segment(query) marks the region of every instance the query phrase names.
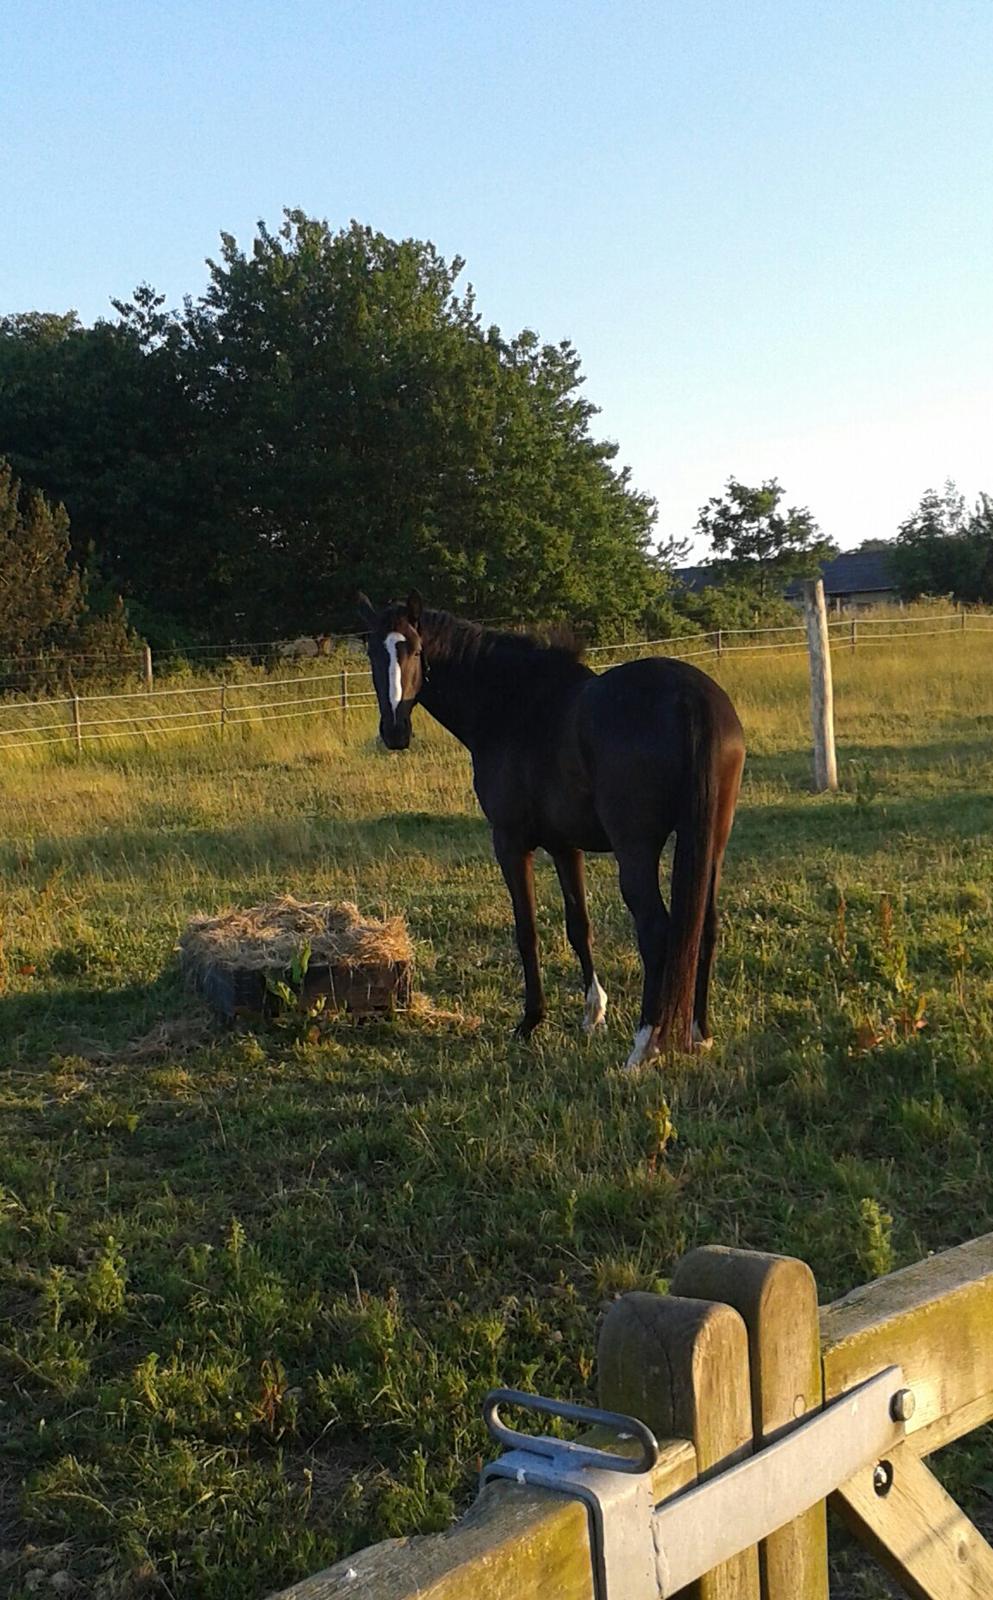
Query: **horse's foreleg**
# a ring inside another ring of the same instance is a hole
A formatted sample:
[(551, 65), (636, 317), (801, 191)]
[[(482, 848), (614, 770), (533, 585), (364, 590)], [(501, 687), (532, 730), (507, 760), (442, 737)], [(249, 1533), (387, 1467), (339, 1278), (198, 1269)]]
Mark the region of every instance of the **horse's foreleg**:
[(591, 928), (587, 904), (583, 852), (577, 849), (568, 849), (552, 854), (563, 895), (567, 935), (580, 963), (586, 1005), (583, 1022), (584, 1029), (589, 1033), (604, 1023), (607, 1006), (607, 996), (596, 975), (592, 952)]
[(518, 1037), (527, 1039), (544, 1018), (545, 1008), (538, 957), (535, 896), (532, 851), (520, 849), (500, 829), (493, 832), (494, 850), (510, 894), (514, 913), (516, 938), (523, 968), (525, 987), (525, 1003), (524, 1014), (516, 1030)]

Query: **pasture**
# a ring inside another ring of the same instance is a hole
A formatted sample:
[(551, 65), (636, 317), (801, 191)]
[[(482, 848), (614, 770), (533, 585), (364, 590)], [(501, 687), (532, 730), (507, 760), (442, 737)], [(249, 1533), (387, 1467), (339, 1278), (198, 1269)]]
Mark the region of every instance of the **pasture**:
[[(393, 756), (375, 746), (371, 713), (319, 717), (70, 752), (10, 751), (0, 774), (0, 1110), (0, 1586), (26, 1595), (32, 1572), (67, 1573), (82, 1594), (256, 1597), (379, 1537), (442, 1527), (472, 1496), (484, 1439), (478, 1401), (495, 1382), (581, 1399), (590, 1395), (596, 1316), (617, 1292), (666, 1281), (676, 1257), (698, 1242), (738, 1243), (809, 1260), (825, 1296), (993, 1226), (993, 679), (984, 636), (896, 641), (834, 660), (840, 794), (812, 797), (805, 657), (739, 656), (710, 665), (738, 706), (750, 752), (726, 868), (710, 1056), (624, 1076), (640, 978), (636, 949), (609, 859), (588, 862), (598, 972), (611, 1000), (606, 1032), (585, 1040), (579, 982), (550, 863), (539, 866), (539, 914), (550, 1017), (529, 1046), (509, 1039), (519, 1012), (519, 976), (507, 902), (461, 749), (418, 714), (412, 752)], [(283, 893), (355, 900), (371, 914), (404, 913), (416, 946), (417, 984), (437, 1007), (366, 1026), (304, 1018), (242, 1035), (215, 1028), (180, 987), (174, 946), (190, 914)], [(959, 1493), (982, 1496), (993, 1458), (975, 1439), (947, 1463)], [(857, 1571), (846, 1593), (879, 1596), (882, 1581)]]

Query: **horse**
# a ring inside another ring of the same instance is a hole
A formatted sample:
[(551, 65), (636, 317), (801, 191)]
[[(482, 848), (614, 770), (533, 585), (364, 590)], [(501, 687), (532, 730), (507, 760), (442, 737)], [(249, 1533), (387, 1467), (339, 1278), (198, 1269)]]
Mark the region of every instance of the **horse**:
[[(595, 971), (585, 887), (584, 852), (614, 853), (622, 895), (633, 917), (644, 971), (640, 1018), (626, 1068), (634, 1070), (662, 1052), (710, 1046), (709, 993), (718, 925), (717, 900), (724, 854), (732, 826), (745, 755), (742, 727), (728, 695), (715, 681), (687, 662), (665, 657), (637, 659), (597, 674), (582, 660), (579, 646), (544, 642), (530, 635), (497, 631), (425, 606), (416, 590), (404, 601), (375, 608), (365, 595), (358, 597), (379, 709), (381, 741), (390, 750), (407, 750), (412, 738), (412, 711), (418, 703), (471, 752), (475, 793), (491, 828), (494, 852), (509, 891), (524, 979), (524, 1011), (515, 1033), (526, 1040), (542, 1022), (546, 1012), (538, 955), (533, 860), (539, 846), (551, 856), (562, 889), (567, 935), (580, 964), (585, 1002), (583, 1025), (588, 1032), (604, 1024), (608, 999)], [(670, 912), (660, 891), (660, 854), (675, 833)]]

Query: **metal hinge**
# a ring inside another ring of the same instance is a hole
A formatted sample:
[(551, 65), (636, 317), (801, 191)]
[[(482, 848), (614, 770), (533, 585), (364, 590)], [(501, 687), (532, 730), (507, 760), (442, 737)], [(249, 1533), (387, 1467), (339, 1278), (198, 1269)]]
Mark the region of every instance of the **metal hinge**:
[[(825, 1498), (865, 1466), (879, 1460), (904, 1437), (904, 1420), (912, 1411), (912, 1393), (904, 1388), (901, 1368), (892, 1366), (855, 1388), (746, 1459), (656, 1506), (651, 1477), (659, 1449), (653, 1433), (638, 1419), (506, 1389), (495, 1390), (485, 1399), (483, 1415), (492, 1436), (507, 1449), (483, 1470), (482, 1484), (505, 1478), (579, 1498), (587, 1508), (595, 1600), (665, 1600), (703, 1574), (768, 1536)], [(510, 1430), (500, 1421), (499, 1406), (511, 1404), (590, 1426), (609, 1427), (620, 1440), (633, 1439), (642, 1446), (639, 1456), (624, 1456), (547, 1436), (533, 1437)]]

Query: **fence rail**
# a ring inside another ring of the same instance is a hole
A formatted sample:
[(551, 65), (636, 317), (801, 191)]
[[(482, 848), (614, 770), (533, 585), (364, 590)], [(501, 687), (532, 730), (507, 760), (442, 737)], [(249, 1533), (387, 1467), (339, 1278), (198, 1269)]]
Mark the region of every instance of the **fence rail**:
[[(993, 1235), (987, 1235), (873, 1282), (818, 1310), (814, 1274), (798, 1259), (710, 1246), (694, 1250), (677, 1266), (669, 1295), (629, 1294), (614, 1303), (601, 1330), (597, 1357), (601, 1405), (641, 1419), (663, 1443), (652, 1473), (647, 1529), (625, 1509), (623, 1525), (607, 1535), (647, 1552), (652, 1581), (636, 1591), (666, 1597), (690, 1580), (693, 1600), (829, 1600), (825, 1498), (910, 1596), (920, 1600), (988, 1600), (993, 1591), (993, 1549), (928, 1468), (923, 1457), (993, 1419)], [(470, 1600), (481, 1594), (509, 1600), (626, 1600), (627, 1585), (605, 1587), (597, 1577), (597, 1544), (603, 1529), (578, 1498), (532, 1486), (523, 1468), (514, 1482), (488, 1482), (470, 1513), (449, 1532), (372, 1546), (282, 1592), (281, 1600)], [(865, 1448), (853, 1473), (853, 1425), (870, 1405), (870, 1391), (885, 1390), (883, 1416), (865, 1432)]]
[[(185, 732), (326, 714), (335, 710), (346, 724), (350, 710), (375, 704), (367, 666), (241, 682), (218, 678), (207, 683), (102, 692), (26, 700), (16, 699), (0, 705), (0, 751), (54, 745), (73, 745), (80, 750), (87, 742)], [(785, 656), (807, 652), (806, 633), (802, 625), (724, 630), (596, 645), (585, 653), (598, 670), (639, 653), (665, 653), (686, 660), (722, 659), (726, 655), (774, 653)], [(959, 612), (918, 618), (841, 619), (827, 622), (831, 652), (867, 648), (902, 639), (993, 632), (993, 615)], [(303, 695), (291, 692), (279, 699), (270, 698), (272, 690), (294, 690), (320, 684), (327, 691)], [(161, 710), (150, 709), (154, 703), (183, 699), (207, 702), (186, 708), (164, 704)], [(114, 704), (120, 714), (88, 716), (88, 709)], [(140, 702), (142, 710), (123, 709), (132, 702)], [(33, 721), (32, 712), (47, 717), (44, 722)]]

